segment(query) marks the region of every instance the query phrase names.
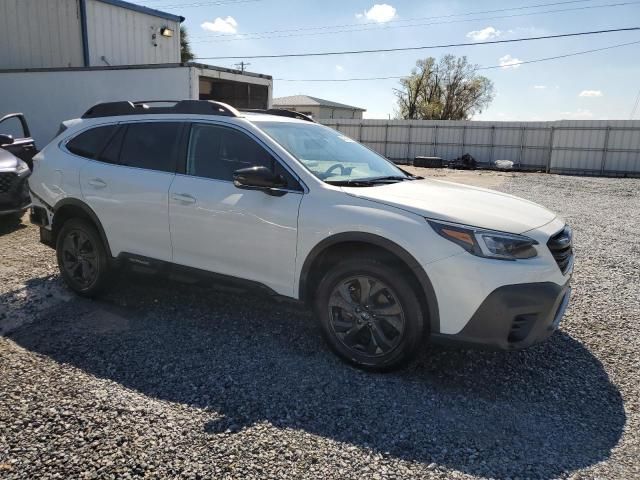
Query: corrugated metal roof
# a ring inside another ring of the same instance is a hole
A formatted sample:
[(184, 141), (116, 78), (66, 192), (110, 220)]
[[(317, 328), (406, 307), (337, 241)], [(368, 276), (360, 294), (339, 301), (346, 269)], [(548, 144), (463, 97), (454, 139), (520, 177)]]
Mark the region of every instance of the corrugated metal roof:
[(186, 19), (184, 17), (165, 12), (151, 8), (139, 5), (122, 0), (96, 0), (98, 1), (123, 8), (150, 15), (170, 20), (177, 22), (182, 22)]
[(367, 111), (365, 109), (336, 102), (306, 95), (293, 95), (295, 96), (290, 96), (275, 98), (273, 100), (273, 106), (321, 106), (335, 108), (340, 108), (354, 110)]

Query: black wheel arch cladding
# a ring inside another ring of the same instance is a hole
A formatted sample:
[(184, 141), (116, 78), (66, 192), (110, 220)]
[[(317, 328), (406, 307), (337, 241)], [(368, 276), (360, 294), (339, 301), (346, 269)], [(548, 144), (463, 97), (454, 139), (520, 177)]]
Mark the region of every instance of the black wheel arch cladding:
[[(93, 223), (97, 230), (109, 258), (113, 258), (107, 237), (103, 227), (98, 217), (92, 209), (87, 204), (80, 200), (73, 198), (66, 198), (59, 201), (54, 207), (53, 225), (54, 241), (62, 227), (63, 223), (56, 222), (56, 216), (69, 208), (80, 209), (89, 221)], [(78, 218), (78, 216), (71, 215), (66, 219), (74, 218)]]
[(307, 294), (308, 282), (312, 275), (312, 271), (315, 261), (325, 252), (332, 247), (344, 243), (361, 243), (382, 249), (400, 260), (415, 276), (419, 283), (420, 292), (425, 298), (430, 332), (440, 332), (439, 310), (437, 300), (433, 286), (428, 276), (422, 267), (414, 257), (402, 247), (390, 240), (381, 236), (364, 232), (347, 232), (333, 235), (324, 239), (315, 246), (306, 257), (301, 270), (298, 294), (300, 299), (307, 300)]

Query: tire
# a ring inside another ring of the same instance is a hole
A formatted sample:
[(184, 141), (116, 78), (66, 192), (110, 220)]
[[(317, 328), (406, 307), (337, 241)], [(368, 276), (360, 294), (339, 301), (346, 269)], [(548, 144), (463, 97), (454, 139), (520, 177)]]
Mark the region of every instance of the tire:
[(101, 237), (93, 224), (83, 219), (75, 218), (66, 220), (57, 236), (56, 250), (58, 265), (62, 276), (69, 287), (79, 295), (87, 297), (94, 297), (103, 291), (108, 286), (112, 271), (107, 253)]
[(314, 302), (314, 308), (323, 336), (333, 351), (344, 360), (362, 369), (377, 371), (389, 371), (403, 366), (414, 357), (425, 336), (424, 332), (425, 326), (421, 304), (413, 287), (406, 279), (407, 275), (401, 270), (374, 258), (359, 256), (339, 263), (325, 273), (319, 283)]

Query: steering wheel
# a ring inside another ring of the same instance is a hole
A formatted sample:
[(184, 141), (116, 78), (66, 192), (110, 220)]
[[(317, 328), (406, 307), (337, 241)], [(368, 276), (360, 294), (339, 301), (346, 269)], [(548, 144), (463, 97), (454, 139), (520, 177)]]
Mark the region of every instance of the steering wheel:
[(342, 164), (336, 163), (330, 167), (324, 172), (323, 177), (326, 178), (335, 175), (333, 174), (334, 170), (335, 170), (339, 168), (340, 170), (340, 175), (345, 175), (345, 169)]

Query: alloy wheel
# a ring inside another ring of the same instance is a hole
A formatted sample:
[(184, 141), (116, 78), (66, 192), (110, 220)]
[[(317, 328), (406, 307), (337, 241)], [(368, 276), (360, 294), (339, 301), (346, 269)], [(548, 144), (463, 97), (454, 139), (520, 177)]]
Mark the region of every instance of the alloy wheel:
[(366, 275), (347, 278), (339, 282), (333, 289), (328, 302), (330, 322), (331, 327), (335, 335), (344, 346), (358, 354), (370, 357), (378, 357), (386, 355), (392, 351), (400, 344), (405, 332), (405, 314), (396, 294), (391, 288), (379, 279)]
[(88, 287), (96, 280), (98, 273), (98, 258), (95, 246), (87, 234), (78, 230), (73, 230), (68, 233), (64, 239), (62, 247), (62, 253), (63, 267), (70, 278), (82, 288)]

